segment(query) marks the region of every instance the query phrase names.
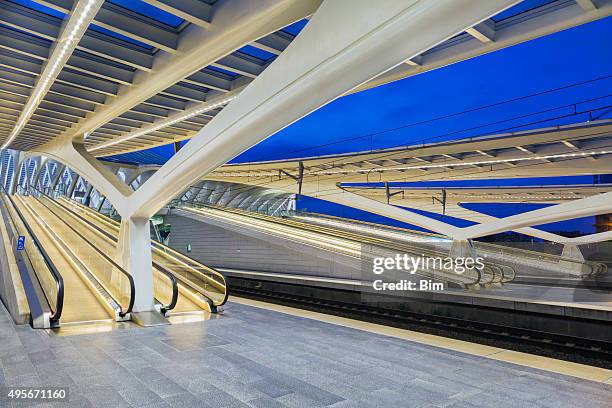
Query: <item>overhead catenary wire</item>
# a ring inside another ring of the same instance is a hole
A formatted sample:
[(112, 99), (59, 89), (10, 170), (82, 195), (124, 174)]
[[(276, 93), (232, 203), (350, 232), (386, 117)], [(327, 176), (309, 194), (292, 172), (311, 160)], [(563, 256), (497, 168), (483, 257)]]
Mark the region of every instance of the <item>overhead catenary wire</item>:
[[(449, 114), (414, 122), (391, 128), (358, 136), (347, 138), (332, 142), (317, 145), (306, 148), (285, 152), (284, 155), (289, 155), (306, 151), (314, 150), (322, 147), (326, 147), (350, 141), (364, 139), (382, 134), (437, 121), (447, 119), (466, 114), (502, 105), (527, 99), (577, 87), (602, 81), (612, 79), (612, 74), (588, 80), (569, 84), (554, 88), (549, 89), (542, 91), (484, 105)], [(285, 160), (272, 155), (266, 157), (262, 157), (259, 161), (276, 160)], [(432, 138), (427, 138), (422, 141), (432, 140)]]

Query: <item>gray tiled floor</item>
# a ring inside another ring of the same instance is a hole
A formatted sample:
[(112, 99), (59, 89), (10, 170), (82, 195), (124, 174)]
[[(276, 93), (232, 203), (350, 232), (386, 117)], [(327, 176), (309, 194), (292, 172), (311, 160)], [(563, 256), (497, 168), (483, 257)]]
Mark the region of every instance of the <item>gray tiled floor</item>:
[(421, 407), (485, 407), (504, 408), (555, 407), (612, 407), (612, 387), (539, 371), (360, 331), (237, 304), (230, 304), (221, 318), (205, 322), (145, 329), (136, 328), (92, 335), (57, 337), (22, 326), (14, 326), (4, 308), (0, 306), (0, 385), (39, 386), (68, 386), (71, 402), (64, 404), (48, 404), (52, 407), (213, 407), (217, 408), (250, 407)]

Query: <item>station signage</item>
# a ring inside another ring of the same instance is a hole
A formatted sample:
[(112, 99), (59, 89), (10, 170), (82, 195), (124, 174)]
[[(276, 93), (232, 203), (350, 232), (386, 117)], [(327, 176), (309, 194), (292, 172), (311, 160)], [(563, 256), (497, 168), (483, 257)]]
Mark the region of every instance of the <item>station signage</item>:
[(25, 236), (19, 236), (17, 242), (17, 248), (15, 248), (19, 251), (23, 251), (25, 248)]

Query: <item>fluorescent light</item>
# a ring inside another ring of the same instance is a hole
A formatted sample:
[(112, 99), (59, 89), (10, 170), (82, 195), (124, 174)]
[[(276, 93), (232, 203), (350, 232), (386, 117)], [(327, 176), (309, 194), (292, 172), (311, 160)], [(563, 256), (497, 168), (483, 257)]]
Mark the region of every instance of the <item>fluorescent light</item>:
[(72, 54), (90, 22), (93, 18), (102, 4), (104, 0), (80, 0), (74, 10), (66, 26), (58, 38), (35, 87), (17, 121), (14, 128), (9, 136), (0, 149), (6, 149), (20, 133), (26, 125), (32, 115), (35, 111), (69, 58)]
[(201, 107), (194, 107), (174, 116), (168, 118), (141, 130), (130, 133), (127, 135), (92, 147), (89, 152), (112, 146), (117, 144), (134, 138), (139, 137), (172, 125), (190, 118), (215, 109), (227, 104), (236, 98), (238, 95), (233, 95), (214, 102), (208, 103)]

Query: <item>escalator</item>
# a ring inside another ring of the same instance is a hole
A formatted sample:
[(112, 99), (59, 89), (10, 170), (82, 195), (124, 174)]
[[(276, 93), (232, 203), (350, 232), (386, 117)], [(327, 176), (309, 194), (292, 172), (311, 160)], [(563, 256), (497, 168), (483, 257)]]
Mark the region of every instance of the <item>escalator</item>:
[(85, 239), (74, 232), (68, 224), (59, 219), (37, 200), (31, 197), (10, 196), (2, 194), (2, 214), (5, 222), (16, 235), (25, 237), (24, 250), (18, 254), (20, 261), (27, 265), (28, 276), (22, 275), (22, 280), (28, 279), (28, 286), (36, 297), (45, 318), (39, 319), (40, 312), (30, 302), (33, 327), (58, 329), (59, 333), (102, 331), (110, 330), (129, 318), (134, 301), (135, 293), (133, 279), (106, 255)]
[[(154, 279), (154, 296), (161, 312), (167, 316), (171, 322), (203, 320), (209, 316), (205, 312), (210, 311), (207, 300), (200, 297), (195, 293), (176, 281), (173, 274), (166, 269), (157, 265), (153, 265)], [(87, 223), (77, 215), (60, 205), (56, 201), (45, 196), (41, 196), (37, 201), (44, 206), (58, 218), (68, 223), (81, 235), (104, 253), (116, 253), (116, 241), (107, 236), (102, 228), (97, 228)]]
[[(247, 211), (235, 208), (212, 206), (208, 205), (200, 208), (181, 206), (181, 210), (209, 217), (217, 217), (233, 223), (239, 223), (251, 228), (260, 229), (266, 233), (283, 234), (289, 236), (302, 237), (308, 234), (315, 234), (319, 237), (311, 238), (319, 243), (333, 238), (335, 247), (355, 251), (351, 243), (367, 250), (358, 250), (362, 256), (386, 255), (394, 256), (395, 253), (406, 253), (424, 257), (444, 259), (449, 256), (449, 252), (421, 245), (418, 243), (400, 242), (391, 239), (369, 235), (353, 231), (347, 231), (326, 226), (316, 225), (291, 219), (271, 216)], [(421, 269), (416, 273), (421, 276), (444, 280), (451, 284), (466, 288), (476, 289), (482, 286), (486, 287), (502, 285), (513, 280), (515, 276), (515, 272), (513, 268), (505, 264), (485, 260), (484, 268), (468, 270), (462, 274), (449, 273), (443, 270), (433, 269)]]
[[(152, 255), (153, 267), (157, 274), (161, 272), (171, 273), (178, 282), (179, 293), (178, 302), (171, 316), (177, 318), (182, 314), (187, 314), (195, 309), (215, 312), (226, 303), (228, 296), (227, 285), (222, 274), (156, 241), (152, 241)], [(49, 206), (53, 206), (64, 218), (73, 220), (82, 226), (82, 231), (101, 245), (112, 250), (116, 247), (119, 235), (120, 223), (76, 202), (63, 198), (55, 200), (45, 196), (40, 200)]]
[[(530, 270), (537, 275), (544, 276), (560, 277), (564, 274), (575, 277), (590, 278), (603, 274), (607, 271), (607, 267), (604, 263), (563, 257), (563, 253), (555, 254), (553, 248), (548, 248), (549, 254), (543, 245), (539, 250), (531, 250), (518, 247), (513, 247), (511, 243), (492, 243), (474, 240), (472, 244), (476, 252), (482, 256), (508, 265), (517, 270)], [(323, 226), (350, 232), (358, 232), (374, 237), (389, 238), (395, 241), (414, 243), (424, 246), (439, 246), (445, 241), (450, 243), (450, 240), (440, 235), (409, 230), (404, 228), (394, 227), (334, 216), (318, 214), (304, 213), (305, 214), (290, 216), (290, 220)]]

